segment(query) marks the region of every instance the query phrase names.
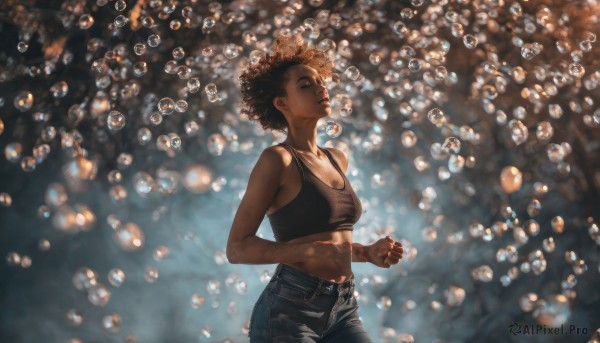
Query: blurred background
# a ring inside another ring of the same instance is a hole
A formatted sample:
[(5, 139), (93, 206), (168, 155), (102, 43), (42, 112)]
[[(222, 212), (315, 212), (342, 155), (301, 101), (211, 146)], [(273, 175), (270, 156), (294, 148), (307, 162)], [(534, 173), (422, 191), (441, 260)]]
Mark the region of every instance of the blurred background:
[[(309, 44), (327, 53), (337, 73), (326, 80), (333, 112), (318, 125), (318, 144), (346, 151), (350, 160), (347, 174), (365, 210), (354, 231), (354, 240), (367, 245), (389, 234), (404, 244), (404, 259), (389, 270), (354, 262), (361, 319), (375, 342), (600, 342), (600, 190), (600, 42), (600, 1), (424, 0), (399, 1), (245, 0), (212, 2), (196, 0), (3, 0), (0, 6), (0, 186), (0, 334), (1, 342), (247, 342), (248, 323), (253, 305), (273, 273), (276, 265), (230, 265), (224, 255), (228, 233), (252, 168), (262, 150), (285, 139), (284, 133), (267, 131), (240, 115), (238, 75), (267, 53), (277, 35), (299, 35)], [(262, 238), (274, 240), (267, 219), (257, 231)], [(544, 330), (562, 327), (559, 333)]]

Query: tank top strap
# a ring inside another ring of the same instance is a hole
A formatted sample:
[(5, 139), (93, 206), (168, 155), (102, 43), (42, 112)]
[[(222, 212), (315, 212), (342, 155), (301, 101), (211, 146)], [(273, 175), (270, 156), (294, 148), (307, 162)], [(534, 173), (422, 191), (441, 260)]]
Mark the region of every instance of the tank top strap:
[(341, 169), (334, 158), (332, 157), (331, 153), (327, 150), (323, 148), (319, 147), (326, 155), (330, 161), (338, 171), (344, 178), (346, 178), (345, 174)]
[(302, 180), (305, 180), (305, 175), (304, 170), (302, 167), (302, 162), (298, 155), (296, 153), (295, 149), (285, 143), (281, 142), (283, 143), (279, 143), (278, 145), (282, 146), (288, 150), (292, 155), (294, 159), (296, 164), (298, 167), (301, 174)]

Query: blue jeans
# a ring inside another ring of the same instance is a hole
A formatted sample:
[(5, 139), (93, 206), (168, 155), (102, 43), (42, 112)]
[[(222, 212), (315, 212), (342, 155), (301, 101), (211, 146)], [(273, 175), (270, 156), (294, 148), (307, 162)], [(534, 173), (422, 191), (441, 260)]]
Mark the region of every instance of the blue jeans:
[(282, 342), (309, 342), (372, 343), (358, 317), (358, 304), (354, 294), (354, 276), (343, 283), (334, 283), (311, 275), (286, 265), (279, 264), (272, 278), (259, 297), (254, 307), (251, 315), (248, 335), (251, 343)]

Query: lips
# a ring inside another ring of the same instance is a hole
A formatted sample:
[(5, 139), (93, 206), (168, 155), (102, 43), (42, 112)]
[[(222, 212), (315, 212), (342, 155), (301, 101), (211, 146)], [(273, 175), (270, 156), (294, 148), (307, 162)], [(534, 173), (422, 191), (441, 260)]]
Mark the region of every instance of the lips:
[(329, 102), (330, 99), (327, 97), (322, 98), (319, 102), (319, 103), (328, 102)]

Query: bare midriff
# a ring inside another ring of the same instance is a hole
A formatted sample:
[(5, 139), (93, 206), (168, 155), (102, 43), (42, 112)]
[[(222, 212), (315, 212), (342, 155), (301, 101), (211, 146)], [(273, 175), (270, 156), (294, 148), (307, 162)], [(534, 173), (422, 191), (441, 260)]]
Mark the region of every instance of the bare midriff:
[[(342, 283), (351, 278), (352, 274), (351, 265), (352, 257), (350, 252), (347, 254), (341, 254), (333, 258), (314, 259), (310, 261), (286, 264), (292, 267), (304, 272), (335, 283)], [(301, 190), (301, 174), (293, 160), (284, 174), (282, 182), (273, 202), (267, 213), (270, 215), (293, 200), (297, 196)], [(304, 161), (309, 160), (314, 169), (320, 171), (319, 179), (329, 181), (325, 184), (333, 188), (342, 188), (344, 185), (343, 180), (336, 182), (329, 180), (336, 180), (342, 177), (325, 155), (319, 161), (310, 155), (306, 155), (302, 157)], [(352, 242), (352, 230), (341, 230), (339, 231), (329, 231), (312, 234), (300, 237), (287, 241), (293, 243), (306, 243), (318, 241), (329, 242), (339, 244), (345, 242)], [(278, 149), (285, 150), (284, 146)]]
[[(352, 260), (351, 251), (346, 254), (340, 254), (332, 258), (315, 259), (311, 261), (287, 264), (292, 267), (304, 272), (335, 283), (342, 283), (351, 278), (352, 274), (351, 265)], [(305, 243), (319, 241), (329, 242), (338, 244), (346, 242), (352, 242), (352, 230), (341, 230), (339, 231), (331, 231), (318, 233), (296, 238), (288, 241), (290, 243)]]

